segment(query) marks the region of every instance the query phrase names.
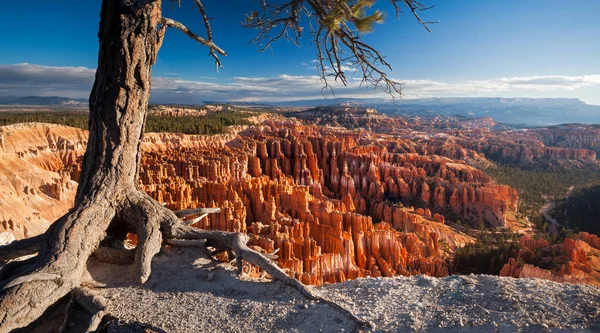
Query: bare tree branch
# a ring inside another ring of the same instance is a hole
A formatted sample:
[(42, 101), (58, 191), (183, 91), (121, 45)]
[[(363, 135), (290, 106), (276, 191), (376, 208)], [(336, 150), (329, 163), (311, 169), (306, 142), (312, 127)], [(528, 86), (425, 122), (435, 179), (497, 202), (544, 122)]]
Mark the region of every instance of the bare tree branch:
[(215, 63), (217, 70), (223, 67), (217, 54), (218, 53), (224, 56), (227, 56), (227, 53), (211, 41), (213, 40), (208, 40), (194, 33), (188, 28), (186, 26), (179, 22), (169, 18), (163, 17), (161, 22), (164, 26), (176, 28), (184, 33), (192, 39), (209, 48), (209, 55), (215, 59)]
[[(377, 50), (363, 41), (360, 33), (371, 30), (372, 24), (381, 22), (384, 14), (376, 10), (373, 14), (367, 14), (366, 10), (372, 3), (343, 0), (290, 0), (273, 4), (265, 0), (260, 1), (261, 13), (254, 12), (247, 16), (242, 26), (258, 29), (258, 35), (250, 42), (261, 46), (261, 52), (271, 47), (272, 43), (278, 40), (285, 40), (298, 44), (303, 27), (298, 22), (304, 22), (309, 28), (312, 42), (316, 45), (317, 53), (316, 67), (324, 84), (322, 91), (329, 90), (333, 93), (333, 89), (328, 80), (332, 78), (346, 86), (348, 82), (345, 71), (350, 67), (360, 71), (362, 75), (361, 85), (366, 84), (378, 87), (393, 97), (400, 97), (402, 84), (388, 77), (386, 71), (392, 70), (391, 66)], [(394, 7), (396, 15), (400, 15), (402, 5), (407, 7), (420, 24), (430, 31), (428, 25), (435, 22), (423, 21), (417, 12), (430, 9), (417, 0), (388, 0)]]
[(408, 7), (413, 15), (417, 20), (419, 24), (423, 25), (425, 29), (429, 32), (431, 31), (428, 25), (438, 23), (438, 21), (423, 21), (420, 17), (418, 13), (419, 11), (423, 11), (431, 9), (435, 7), (435, 5), (431, 6), (427, 6), (419, 1), (415, 0), (389, 0), (394, 7), (396, 12), (396, 16), (399, 16), (402, 12), (399, 5), (399, 2), (403, 3), (407, 7)]
[(212, 43), (212, 33), (209, 21), (209, 19), (207, 16), (201, 1), (199, 0), (195, 0), (196, 5), (198, 8), (203, 19), (206, 28), (207, 36), (207, 40)]

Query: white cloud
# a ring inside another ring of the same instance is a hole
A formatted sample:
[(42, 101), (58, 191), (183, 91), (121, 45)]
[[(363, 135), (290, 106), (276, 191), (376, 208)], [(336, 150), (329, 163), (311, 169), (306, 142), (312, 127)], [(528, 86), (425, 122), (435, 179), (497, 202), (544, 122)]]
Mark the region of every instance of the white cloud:
[[(219, 82), (184, 80), (174, 77), (153, 77), (152, 98), (154, 102), (169, 103), (197, 103), (204, 100), (224, 101), (229, 100), (261, 101), (278, 101), (322, 98), (323, 81), (316, 75), (303, 76), (283, 75), (269, 77), (236, 77)], [(561, 76), (557, 75), (512, 77), (456, 82), (443, 82), (429, 79), (411, 80), (397, 80), (404, 83), (404, 98), (435, 97), (455, 97), (503, 96), (540, 97), (549, 94), (556, 97), (578, 97), (578, 91), (600, 88), (600, 74), (577, 76)], [(0, 65), (0, 92), (4, 95), (16, 95), (63, 96), (75, 98), (88, 97), (93, 83), (95, 70), (82, 67), (61, 67), (24, 64)], [(368, 86), (360, 86), (360, 78), (350, 78), (347, 87), (335, 82), (329, 82), (334, 88), (337, 97), (355, 97), (359, 98), (386, 97), (383, 92)]]
[(520, 92), (524, 95), (541, 92), (552, 92), (571, 91), (583, 88), (592, 87), (600, 87), (600, 75), (568, 76), (537, 76), (521, 77), (499, 78), (487, 80), (477, 80), (455, 83), (447, 83), (430, 80), (404, 80), (404, 92), (408, 94), (412, 94), (428, 96), (481, 96), (493, 94), (498, 95), (505, 93), (510, 93), (512, 94)]

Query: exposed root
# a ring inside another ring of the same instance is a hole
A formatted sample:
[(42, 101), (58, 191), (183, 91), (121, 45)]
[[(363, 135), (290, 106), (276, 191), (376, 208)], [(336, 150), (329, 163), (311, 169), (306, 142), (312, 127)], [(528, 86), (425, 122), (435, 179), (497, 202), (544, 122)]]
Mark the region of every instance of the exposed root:
[(218, 213), (220, 212), (220, 208), (216, 207), (217, 208), (204, 208), (190, 209), (174, 211), (173, 213), (179, 218), (183, 218), (187, 216), (196, 215), (201, 215), (214, 213)]
[(148, 280), (151, 272), (151, 264), (152, 258), (161, 250), (162, 235), (158, 224), (148, 223), (147, 227), (140, 226), (137, 228), (138, 242), (137, 250), (136, 251), (134, 264), (139, 275), (139, 282), (143, 284)]
[[(116, 212), (113, 202), (99, 198), (91, 199), (80, 204), (54, 223), (46, 233), (46, 237), (41, 246), (36, 244), (36, 250), (40, 250), (30, 273), (12, 280), (0, 291), (0, 332), (7, 332), (17, 328), (27, 326), (39, 317), (49, 307), (80, 285), (86, 262), (104, 236), (109, 224)], [(31, 243), (27, 248), (31, 249)]]
[(161, 206), (147, 195), (145, 193), (135, 192), (129, 199), (126, 207), (123, 212), (124, 216), (134, 223), (138, 240), (136, 251), (134, 264), (138, 275), (138, 281), (142, 284), (147, 281), (151, 273), (151, 262), (153, 257), (160, 251), (162, 242), (162, 234), (160, 230), (160, 222), (163, 220), (161, 211), (168, 210)]
[(298, 280), (289, 276), (279, 267), (266, 256), (252, 249), (247, 246), (247, 237), (245, 234), (220, 231), (208, 231), (196, 229), (179, 223), (170, 226), (170, 236), (183, 239), (206, 239), (207, 245), (215, 246), (220, 249), (231, 249), (235, 254), (238, 273), (241, 273), (243, 268), (243, 260), (256, 265), (269, 274), (272, 278), (284, 283), (297, 289), (304, 295), (310, 299), (323, 302), (346, 314), (355, 322), (364, 327), (371, 327), (370, 323), (357, 317), (351, 310), (347, 309), (335, 302), (327, 299), (320, 295), (311, 288), (303, 284)]
[(39, 281), (56, 280), (61, 278), (61, 274), (51, 273), (37, 272), (39, 273), (34, 273), (18, 277), (9, 281), (5, 286), (1, 286), (0, 290), (7, 289), (28, 282)]
[(93, 255), (97, 260), (108, 263), (120, 265), (129, 265), (134, 263), (136, 251), (134, 250), (118, 249), (104, 246), (100, 246), (94, 253)]
[(0, 262), (6, 262), (6, 261), (37, 253), (46, 237), (45, 233), (44, 234), (21, 240), (17, 240), (10, 243), (6, 245), (0, 246)]
[(67, 311), (67, 314), (61, 328), (61, 332), (89, 332), (96, 331), (106, 313), (107, 305), (107, 300), (103, 297), (86, 288), (75, 288), (71, 294), (71, 301)]
[(173, 246), (184, 247), (204, 247), (205, 249), (206, 241), (207, 240), (201, 239), (191, 240), (171, 239), (167, 239), (166, 238), (165, 243)]

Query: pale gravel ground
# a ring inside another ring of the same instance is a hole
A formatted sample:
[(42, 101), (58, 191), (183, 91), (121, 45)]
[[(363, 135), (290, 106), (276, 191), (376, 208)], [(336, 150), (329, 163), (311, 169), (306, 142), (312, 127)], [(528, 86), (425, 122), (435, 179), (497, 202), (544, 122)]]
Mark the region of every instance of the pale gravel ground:
[(359, 279), (340, 284), (328, 285), (321, 288), (323, 294), (352, 309), (359, 317), (364, 318), (375, 324), (375, 331), (476, 332), (600, 332), (600, 288), (583, 285), (562, 284), (538, 279), (519, 279), (480, 275), (454, 276), (440, 279), (422, 276), (375, 279), (371, 278)]
[[(351, 309), (359, 316), (374, 324), (374, 329), (367, 331), (390, 332), (600, 332), (600, 289), (592, 286), (564, 284), (535, 279), (518, 279), (471, 275), (467, 276), (453, 276), (441, 279), (422, 276), (387, 278), (367, 278), (316, 288), (324, 295)], [(100, 293), (109, 299), (109, 312), (127, 320), (144, 322), (160, 327), (169, 332), (347, 332), (356, 330), (353, 322), (327, 305), (309, 301), (295, 290), (278, 282), (239, 279), (228, 264), (216, 264), (193, 250), (177, 250), (157, 256), (154, 261), (152, 276), (145, 286), (132, 286), (130, 271), (126, 266), (116, 266), (90, 262), (90, 273), (96, 281), (109, 283), (117, 287), (99, 288)]]

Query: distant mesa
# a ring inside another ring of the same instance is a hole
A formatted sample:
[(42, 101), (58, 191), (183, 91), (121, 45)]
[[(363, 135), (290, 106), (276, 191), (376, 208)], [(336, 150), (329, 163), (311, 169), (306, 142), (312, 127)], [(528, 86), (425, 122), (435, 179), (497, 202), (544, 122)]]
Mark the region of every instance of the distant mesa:
[(325, 106), (313, 108), (306, 110), (298, 112), (294, 112), (286, 113), (286, 116), (305, 120), (309, 119), (325, 117), (347, 116), (364, 117), (373, 116), (378, 114), (377, 110), (373, 108), (357, 107), (353, 106)]
[(471, 118), (490, 117), (499, 123), (512, 124), (519, 124), (524, 127), (529, 126), (544, 126), (575, 122), (590, 124), (599, 123), (600, 106), (587, 104), (578, 99), (564, 98), (508, 98), (494, 97), (464, 98), (430, 98), (397, 100), (378, 98), (343, 98), (287, 101), (283, 102), (270, 102), (266, 101), (262, 104), (278, 107), (305, 107), (303, 108), (337, 106), (363, 108), (374, 108), (381, 114), (407, 116), (462, 116)]
[[(253, 102), (237, 101), (213, 102), (205, 101), (197, 105), (184, 105), (168, 104), (169, 107), (197, 108), (203, 106), (210, 105), (224, 108), (239, 107), (258, 110), (263, 109), (275, 109), (282, 112), (289, 111), (296, 112), (303, 109), (312, 112), (329, 111), (345, 113), (371, 109), (375, 109), (381, 115), (390, 115), (428, 117), (436, 116), (477, 118), (488, 117), (496, 122), (522, 128), (537, 126), (546, 126), (567, 123), (576, 123), (593, 124), (600, 123), (600, 106), (587, 104), (578, 99), (562, 98), (510, 98), (492, 97), (464, 98), (430, 98), (397, 100), (378, 98), (343, 98), (304, 100), (295, 100), (276, 102), (266, 100)], [(87, 99), (75, 99), (64, 97), (51, 97), (29, 96), (22, 97), (8, 96), (0, 96), (0, 107), (23, 105), (42, 107), (87, 107)], [(297, 114), (297, 118), (301, 119), (308, 114)]]
[(64, 97), (52, 96), (48, 97), (36, 96), (29, 96), (19, 97), (9, 96), (0, 97), (0, 105), (16, 105), (39, 106), (87, 106), (88, 100), (86, 99), (75, 99)]

